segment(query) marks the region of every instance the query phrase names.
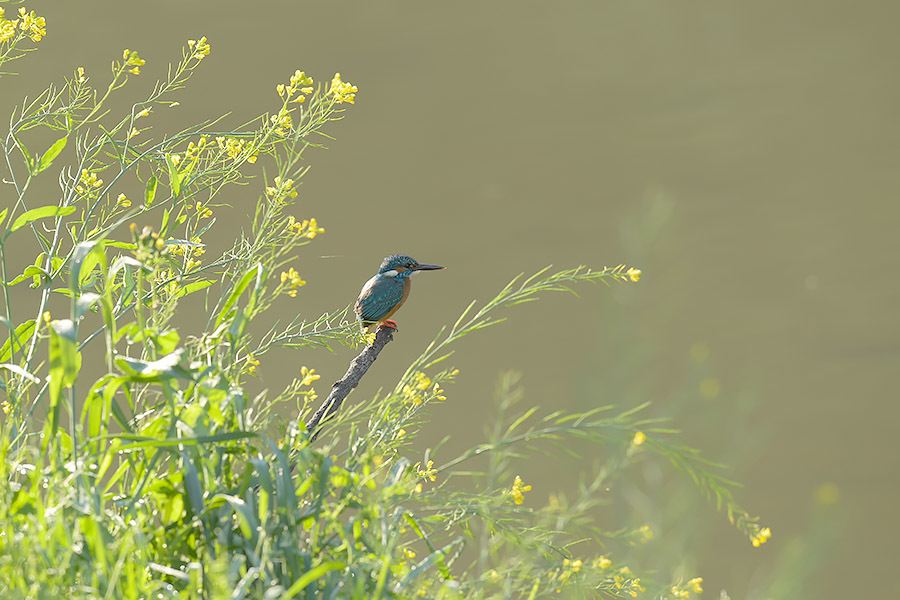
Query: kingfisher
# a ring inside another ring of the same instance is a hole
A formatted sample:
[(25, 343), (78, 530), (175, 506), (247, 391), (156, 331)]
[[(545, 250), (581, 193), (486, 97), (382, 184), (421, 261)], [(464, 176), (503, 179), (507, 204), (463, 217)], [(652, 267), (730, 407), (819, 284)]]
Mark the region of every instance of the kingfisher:
[(357, 317), (365, 331), (369, 331), (373, 325), (384, 326), (397, 330), (396, 322), (388, 319), (402, 306), (409, 294), (412, 276), (422, 271), (444, 269), (444, 266), (421, 264), (410, 256), (402, 255), (389, 255), (382, 261), (377, 274), (366, 282), (354, 307)]

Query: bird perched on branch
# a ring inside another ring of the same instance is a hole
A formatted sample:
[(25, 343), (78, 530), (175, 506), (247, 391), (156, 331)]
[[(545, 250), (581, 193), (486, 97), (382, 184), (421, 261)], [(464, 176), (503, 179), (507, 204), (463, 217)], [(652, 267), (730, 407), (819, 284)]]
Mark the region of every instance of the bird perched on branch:
[(366, 331), (370, 330), (373, 325), (389, 327), (396, 330), (396, 323), (389, 319), (404, 303), (409, 294), (412, 275), (427, 270), (440, 270), (446, 267), (435, 265), (421, 264), (411, 257), (403, 255), (388, 255), (382, 262), (377, 274), (366, 282), (354, 307), (359, 320)]

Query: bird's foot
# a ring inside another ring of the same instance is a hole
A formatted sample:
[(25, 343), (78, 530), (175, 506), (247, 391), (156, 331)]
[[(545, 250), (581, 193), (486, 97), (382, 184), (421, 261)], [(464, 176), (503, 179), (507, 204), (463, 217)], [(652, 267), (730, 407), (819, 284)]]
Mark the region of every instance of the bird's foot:
[(392, 320), (384, 320), (380, 325), (380, 327), (386, 327), (392, 329), (396, 331), (398, 330), (397, 324)]

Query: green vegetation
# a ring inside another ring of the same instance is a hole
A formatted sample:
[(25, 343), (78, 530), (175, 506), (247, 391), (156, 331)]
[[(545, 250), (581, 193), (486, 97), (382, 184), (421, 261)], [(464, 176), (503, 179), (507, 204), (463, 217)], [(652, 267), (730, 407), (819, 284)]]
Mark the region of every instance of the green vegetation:
[[(127, 49), (113, 64), (109, 80), (95, 88), (84, 69), (16, 108), (3, 139), (5, 166), (0, 231), (5, 336), (0, 355), (3, 400), (0, 430), (0, 594), (5, 598), (393, 598), (688, 597), (701, 591), (701, 579), (640, 572), (616, 555), (617, 544), (655, 544), (650, 527), (600, 529), (590, 515), (609, 500), (599, 494), (638, 460), (658, 455), (688, 477), (757, 545), (770, 534), (735, 503), (728, 480), (658, 420), (642, 417), (642, 407), (625, 410), (610, 405), (579, 414), (520, 409), (521, 390), (514, 374), (501, 375), (487, 441), (448, 461), (409, 460), (408, 447), (431, 404), (445, 400), (443, 386), (458, 375), (448, 362), (454, 341), (500, 322), (504, 309), (588, 281), (636, 283), (641, 272), (626, 268), (550, 270), (514, 280), (480, 310), (473, 304), (416, 359), (392, 391), (374, 398), (354, 398), (311, 445), (303, 424), (314, 406), (316, 371), (307, 367), (276, 397), (244, 393), (260, 357), (277, 346), (313, 349), (336, 343), (358, 346), (363, 336), (342, 309), (315, 319), (272, 324), (263, 315), (280, 295), (294, 296), (305, 281), (288, 263), (323, 230), (315, 220), (289, 216), (304, 169), (302, 154), (354, 98), (357, 89), (336, 75), (326, 87), (299, 71), (277, 88), (279, 108), (235, 130), (221, 130), (217, 119), (169, 135), (151, 137), (153, 113), (168, 109), (211, 49), (204, 37), (190, 43), (150, 96), (119, 117), (106, 106), (145, 65), (138, 53)], [(536, 507), (529, 500), (530, 486), (515, 472), (516, 458), (532, 447), (564, 453), (572, 440), (590, 443), (603, 463), (574, 498)], [(239, 183), (260, 191), (252, 227), (227, 251), (209, 260), (203, 240), (212, 237), (222, 190)], [(210, 319), (199, 335), (184, 336), (171, 324), (183, 301), (205, 296)], [(39, 16), (28, 21), (3, 19), (0, 58), (19, 56)], [(58, 176), (61, 191), (55, 201), (31, 192), (40, 179)], [(19, 272), (9, 271), (31, 247), (38, 254)], [(121, 191), (141, 186), (139, 198)]]

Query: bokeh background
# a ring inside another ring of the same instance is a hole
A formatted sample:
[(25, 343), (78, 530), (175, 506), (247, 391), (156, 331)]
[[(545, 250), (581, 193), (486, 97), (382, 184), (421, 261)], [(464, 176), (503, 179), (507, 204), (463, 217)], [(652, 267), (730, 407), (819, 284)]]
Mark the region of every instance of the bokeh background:
[[(838, 598), (897, 597), (900, 469), (895, 433), (900, 415), (895, 384), (900, 362), (900, 327), (897, 236), (900, 223), (899, 6), (892, 2), (777, 1), (477, 2), (184, 2), (152, 2), (56, 2), (28, 5), (46, 16), (48, 35), (35, 53), (12, 65), (22, 75), (0, 79), (3, 110), (84, 65), (96, 85), (124, 47), (138, 50), (147, 63), (122, 98), (139, 98), (178, 56), (185, 39), (208, 36), (212, 51), (174, 109), (155, 113), (155, 136), (225, 112), (233, 125), (276, 107), (275, 85), (299, 68), (326, 82), (336, 70), (360, 88), (356, 103), (330, 131), (329, 150), (310, 151), (297, 217), (316, 217), (328, 231), (298, 257), (296, 267), (309, 284), (297, 298), (277, 306), (285, 320), (298, 312), (311, 317), (349, 304), (385, 254), (398, 251), (449, 269), (417, 278), (411, 299), (398, 316), (400, 332), (356, 394), (391, 386), (442, 325), (452, 322), (471, 299), (490, 299), (513, 275), (546, 267), (630, 265), (644, 270), (640, 285), (580, 287), (578, 298), (562, 294), (509, 312), (510, 321), (462, 342), (453, 360), (462, 375), (417, 441), (423, 449), (450, 435), (446, 453), (481, 440), (497, 374), (510, 368), (522, 371), (527, 403), (578, 411), (611, 402), (625, 407), (652, 399), (652, 415), (671, 416), (687, 442), (731, 466), (726, 473), (745, 484), (736, 497), (775, 534), (757, 550), (664, 465), (646, 465), (627, 490), (628, 509), (653, 524), (669, 555), (685, 559), (705, 578), (708, 598), (726, 588), (731, 597)], [(341, 374), (354, 351), (341, 349), (270, 354), (260, 368), (261, 384), (274, 389), (286, 383), (302, 362), (323, 373), (321, 393)], [(574, 465), (536, 457), (520, 467), (536, 504), (574, 485)], [(218, 210), (217, 243), (224, 249), (249, 217), (261, 186), (223, 195), (234, 208)], [(597, 517), (615, 524), (616, 510)]]

